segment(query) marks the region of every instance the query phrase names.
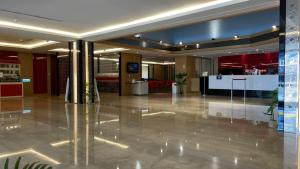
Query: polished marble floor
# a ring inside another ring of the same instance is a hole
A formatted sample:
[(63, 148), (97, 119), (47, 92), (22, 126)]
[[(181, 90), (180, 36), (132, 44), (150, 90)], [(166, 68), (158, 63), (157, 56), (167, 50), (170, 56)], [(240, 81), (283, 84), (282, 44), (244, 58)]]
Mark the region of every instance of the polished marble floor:
[(238, 169), (296, 169), (298, 162), (298, 137), (293, 134), (285, 134), (276, 132), (274, 125), (269, 116), (264, 115), (268, 107), (269, 100), (261, 99), (247, 99), (245, 104), (241, 98), (235, 98), (232, 105), (228, 97), (214, 97), (210, 96), (204, 97), (193, 95), (182, 97), (173, 97), (167, 94), (161, 94), (138, 97), (133, 96), (127, 97), (119, 97), (114, 94), (102, 94), (101, 103), (93, 105), (82, 105), (64, 104), (64, 97), (53, 97), (43, 96), (27, 97), (23, 99), (0, 99), (0, 169), (7, 156), (13, 161), (19, 156), (23, 156), (23, 162), (39, 161), (53, 165), (57, 169), (81, 168), (98, 169)]

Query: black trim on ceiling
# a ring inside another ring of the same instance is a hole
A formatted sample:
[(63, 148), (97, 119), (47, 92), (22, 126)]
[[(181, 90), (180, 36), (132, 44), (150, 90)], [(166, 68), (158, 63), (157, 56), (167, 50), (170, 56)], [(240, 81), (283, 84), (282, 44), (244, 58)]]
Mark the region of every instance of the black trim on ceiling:
[(134, 39), (125, 37), (123, 38), (113, 39), (109, 41), (109, 42), (121, 44), (138, 47), (141, 48), (148, 48), (153, 49), (164, 50), (173, 52), (191, 50), (203, 49), (210, 48), (223, 47), (230, 46), (243, 45), (255, 43), (272, 39), (280, 37), (279, 36), (279, 30), (275, 31), (274, 31), (258, 35), (252, 36), (245, 38), (225, 40), (220, 41), (222, 40), (215, 41), (217, 40), (212, 40), (211, 42), (199, 43), (199, 48), (196, 47), (196, 43), (194, 44), (189, 44), (181, 46), (164, 46), (150, 41), (146, 41), (141, 39)]

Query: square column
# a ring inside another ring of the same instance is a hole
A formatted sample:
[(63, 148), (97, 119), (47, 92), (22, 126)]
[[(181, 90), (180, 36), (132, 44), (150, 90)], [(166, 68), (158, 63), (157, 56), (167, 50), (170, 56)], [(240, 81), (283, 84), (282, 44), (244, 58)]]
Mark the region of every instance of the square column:
[(279, 100), (278, 107), (278, 130), (286, 132), (297, 133), (299, 132), (299, 74), (299, 61), (300, 63), (299, 54), (299, 23), (300, 19), (299, 4), (299, 0), (280, 0), (280, 30), (279, 63), (279, 76), (278, 99)]

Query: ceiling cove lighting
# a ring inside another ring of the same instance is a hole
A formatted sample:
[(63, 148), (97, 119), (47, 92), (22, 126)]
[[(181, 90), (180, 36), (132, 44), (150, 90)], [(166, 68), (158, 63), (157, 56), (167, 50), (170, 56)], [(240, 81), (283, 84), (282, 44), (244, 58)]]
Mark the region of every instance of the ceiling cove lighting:
[(94, 51), (94, 54), (107, 53), (117, 52), (124, 51), (128, 50), (129, 49), (121, 48), (109, 48), (111, 49), (98, 50)]
[(58, 43), (60, 42), (52, 41), (43, 41), (41, 42), (40, 42), (32, 44), (22, 44), (14, 43), (4, 42), (0, 42), (0, 46), (5, 47), (21, 48), (24, 49), (31, 49), (35, 48), (49, 45)]
[[(94, 54), (109, 53), (116, 52), (125, 51), (129, 49), (121, 48), (111, 48), (109, 49), (96, 50), (95, 49)], [(56, 48), (54, 49), (53, 49), (47, 51), (54, 52), (62, 52), (66, 53), (69, 52), (69, 49), (63, 48)]]
[(29, 25), (13, 22), (4, 21), (0, 21), (0, 26), (7, 28), (22, 30), (33, 31), (33, 32), (44, 33), (49, 33), (54, 35), (58, 35), (66, 37), (79, 38), (79, 34), (70, 32), (68, 31), (62, 31), (62, 30), (46, 28), (42, 27)]
[(43, 160), (51, 162), (57, 165), (60, 164), (61, 164), (61, 163), (41, 153), (31, 148), (30, 149), (26, 149), (19, 151), (8, 153), (0, 154), (0, 158), (5, 158), (13, 156), (18, 156), (24, 154), (32, 154), (37, 156), (43, 159)]
[(0, 21), (0, 26), (6, 28), (14, 29), (31, 31), (41, 33), (46, 33), (55, 35), (59, 35), (65, 37), (77, 38), (78, 39), (82, 38), (86, 38), (90, 36), (99, 35), (112, 32), (126, 29), (135, 27), (166, 20), (188, 15), (225, 6), (239, 3), (248, 1), (250, 0), (215, 0), (210, 2), (194, 4), (189, 6), (172, 10), (167, 11), (150, 16), (122, 23), (95, 29), (91, 31), (81, 33), (77, 33), (69, 31), (54, 29), (24, 24), (13, 22), (4, 21)]
[(54, 49), (49, 50), (47, 51), (54, 52), (69, 52), (69, 49), (63, 48), (56, 48)]
[(161, 62), (147, 61), (142, 61), (143, 64), (153, 64), (166, 65), (173, 65), (176, 63), (174, 62)]

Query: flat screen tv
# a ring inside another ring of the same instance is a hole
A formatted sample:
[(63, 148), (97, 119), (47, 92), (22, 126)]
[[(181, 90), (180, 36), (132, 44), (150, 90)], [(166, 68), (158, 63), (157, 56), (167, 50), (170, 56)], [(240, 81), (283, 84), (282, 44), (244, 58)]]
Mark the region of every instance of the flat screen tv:
[(130, 73), (138, 73), (139, 71), (139, 64), (137, 63), (127, 63), (127, 72)]

